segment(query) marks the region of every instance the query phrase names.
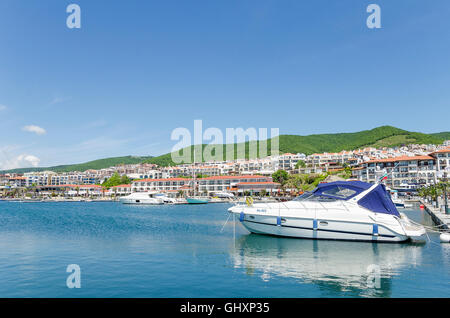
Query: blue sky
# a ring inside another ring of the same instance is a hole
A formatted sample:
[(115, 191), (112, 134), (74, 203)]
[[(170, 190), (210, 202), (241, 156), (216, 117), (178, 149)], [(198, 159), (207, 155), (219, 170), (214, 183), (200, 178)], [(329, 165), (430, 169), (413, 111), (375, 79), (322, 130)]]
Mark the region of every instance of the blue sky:
[[(0, 143), (0, 169), (26, 166), (32, 163), (42, 166), (82, 162), (105, 157), (124, 155), (158, 155), (169, 151), (176, 142), (170, 140), (171, 131), (179, 126), (193, 129), (193, 119), (202, 119), (204, 127), (279, 128), (281, 134), (306, 134), (357, 131), (387, 125), (415, 131), (428, 132), (448, 131), (450, 120), (450, 2), (444, 0), (429, 2), (409, 0), (386, 1), (214, 0), (163, 1), (49, 0), (44, 1), (0, 0), (0, 7)], [(71, 3), (77, 3), (82, 9), (82, 27), (78, 30), (66, 28), (66, 7)], [(381, 29), (368, 29), (366, 8), (372, 2), (381, 6)]]

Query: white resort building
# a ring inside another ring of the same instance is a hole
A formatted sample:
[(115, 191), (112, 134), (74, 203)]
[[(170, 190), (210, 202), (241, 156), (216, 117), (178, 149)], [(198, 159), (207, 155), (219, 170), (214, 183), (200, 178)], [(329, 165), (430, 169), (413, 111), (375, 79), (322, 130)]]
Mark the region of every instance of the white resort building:
[(376, 183), (384, 170), (387, 174), (386, 184), (391, 187), (396, 188), (415, 188), (422, 186), (433, 184), (436, 182), (436, 170), (434, 157), (428, 156), (415, 156), (411, 157), (403, 156), (401, 157), (369, 160), (361, 165), (361, 167), (353, 169), (353, 177), (361, 181), (372, 183)]

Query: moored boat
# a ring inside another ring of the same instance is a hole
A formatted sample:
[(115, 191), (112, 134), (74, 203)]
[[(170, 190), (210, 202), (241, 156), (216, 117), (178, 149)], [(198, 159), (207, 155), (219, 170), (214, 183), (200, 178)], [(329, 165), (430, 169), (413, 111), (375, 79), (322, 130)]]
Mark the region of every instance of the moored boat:
[(399, 198), (397, 190), (393, 190), (388, 188), (386, 188), (391, 195), (392, 202), (394, 203), (396, 207), (398, 207), (405, 208), (405, 204), (403, 199)]
[(200, 197), (187, 197), (186, 200), (188, 204), (206, 204), (210, 201), (209, 200), (208, 198)]
[(371, 184), (359, 181), (339, 181), (321, 184), (313, 191), (302, 195), (291, 201), (278, 203), (256, 203), (238, 204), (228, 210), (238, 216), (243, 226), (253, 233), (291, 237), (317, 239), (352, 240), (388, 242), (399, 242), (408, 240), (419, 241), (423, 240), (426, 233), (422, 225), (410, 221), (405, 214), (400, 214), (383, 184)]
[(118, 200), (124, 204), (135, 204), (154, 205), (159, 205), (164, 204), (164, 203), (163, 199), (158, 197), (158, 192), (136, 192), (126, 196), (122, 197)]
[[(198, 185), (196, 179), (195, 169), (192, 169), (193, 172), (193, 176), (191, 184), (192, 186), (192, 191), (193, 195), (191, 196), (186, 197), (186, 202), (189, 204), (205, 204), (209, 203), (209, 199), (206, 197), (202, 197), (197, 195), (197, 189)], [(195, 150), (194, 152), (194, 168), (195, 166), (195, 157), (196, 159)]]

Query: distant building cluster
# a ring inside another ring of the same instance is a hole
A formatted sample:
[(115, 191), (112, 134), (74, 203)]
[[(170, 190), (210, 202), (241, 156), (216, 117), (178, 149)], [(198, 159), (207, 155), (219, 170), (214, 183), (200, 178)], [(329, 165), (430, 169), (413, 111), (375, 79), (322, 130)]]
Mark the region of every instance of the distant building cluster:
[[(297, 154), (286, 153), (281, 155), (249, 160), (240, 159), (232, 161), (210, 162), (163, 167), (148, 163), (120, 165), (104, 169), (58, 173), (50, 171), (0, 175), (0, 193), (17, 188), (36, 188), (75, 194), (85, 193), (96, 194), (111, 194), (124, 195), (133, 192), (150, 191), (154, 190), (164, 192), (187, 191), (192, 186), (191, 179), (193, 175), (198, 176), (198, 191), (210, 194), (225, 191), (235, 192), (256, 191), (277, 192), (280, 185), (273, 182), (271, 177), (274, 172), (281, 169), (291, 174), (316, 174), (351, 169), (353, 179), (374, 183), (383, 175), (387, 175), (386, 184), (394, 188), (415, 188), (436, 183), (446, 173), (450, 174), (450, 141), (446, 141), (443, 145), (424, 145), (411, 144), (406, 146), (393, 148), (367, 148), (335, 153)], [(106, 190), (100, 185), (115, 173), (133, 180), (131, 184), (121, 185)]]

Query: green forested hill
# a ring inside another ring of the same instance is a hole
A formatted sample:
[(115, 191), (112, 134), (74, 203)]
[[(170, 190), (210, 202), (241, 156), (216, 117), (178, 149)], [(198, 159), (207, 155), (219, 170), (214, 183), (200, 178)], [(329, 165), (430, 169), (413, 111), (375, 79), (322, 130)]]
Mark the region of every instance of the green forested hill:
[[(445, 140), (450, 140), (450, 132), (446, 132), (427, 134), (416, 132), (411, 132), (390, 126), (383, 126), (374, 129), (351, 133), (321, 134), (317, 134), (304, 136), (292, 135), (280, 135), (279, 140), (279, 147), (280, 153), (304, 153), (308, 155), (313, 153), (332, 152), (338, 152), (344, 150), (352, 150), (368, 146), (377, 147), (393, 147), (411, 143), (420, 144), (440, 144)], [(9, 170), (15, 172), (39, 171), (48, 170), (59, 172), (74, 171), (84, 171), (90, 169), (99, 169), (121, 164), (130, 164), (143, 162), (154, 163), (163, 166), (174, 165), (170, 153), (155, 157), (140, 157), (132, 156), (118, 157), (96, 160), (81, 164), (67, 165), (43, 168), (30, 168)], [(248, 157), (249, 142), (244, 144), (246, 151), (246, 157)], [(268, 152), (270, 155), (271, 144), (271, 140), (268, 140)], [(222, 145), (224, 156), (226, 156), (226, 145)], [(237, 151), (237, 144), (234, 144), (235, 154)]]
[(445, 140), (450, 140), (450, 132), (442, 132), (440, 133), (435, 133), (431, 134), (432, 136)]
[[(445, 140), (450, 138), (450, 132), (446, 132), (433, 134), (427, 134), (415, 132), (411, 132), (390, 126), (383, 126), (374, 129), (352, 133), (322, 134), (318, 134), (305, 136), (291, 135), (280, 135), (279, 140), (279, 147), (280, 153), (304, 153), (307, 155), (314, 153), (331, 152), (338, 152), (344, 150), (352, 150), (368, 146), (377, 147), (393, 147), (408, 144), (440, 144)], [(170, 153), (160, 156), (151, 158), (147, 162), (154, 163), (165, 166), (173, 164)], [(246, 151), (246, 156), (248, 157), (249, 142), (245, 143)], [(268, 144), (269, 153), (271, 146), (271, 142), (269, 139)], [(225, 146), (224, 144), (223, 152), (225, 155)]]
[(56, 166), (50, 167), (28, 168), (8, 170), (2, 172), (12, 172), (19, 173), (35, 171), (53, 171), (58, 172), (81, 171), (85, 171), (91, 169), (102, 169), (121, 164), (133, 164), (140, 163), (144, 161), (148, 160), (153, 157), (147, 156), (126, 156), (122, 157), (116, 157), (101, 159), (79, 164), (65, 165)]

